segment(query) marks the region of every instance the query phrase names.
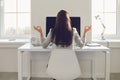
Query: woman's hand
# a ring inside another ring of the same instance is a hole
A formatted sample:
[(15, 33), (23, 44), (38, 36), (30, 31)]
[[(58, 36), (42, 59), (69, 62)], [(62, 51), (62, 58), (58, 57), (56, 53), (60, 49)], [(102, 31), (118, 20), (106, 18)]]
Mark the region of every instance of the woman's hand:
[(89, 26), (85, 26), (84, 31), (85, 33), (89, 31), (90, 29), (91, 31), (92, 26), (90, 24)]
[(39, 26), (34, 26), (33, 28), (40, 33), (41, 37), (43, 37), (43, 32), (41, 27)]
[(86, 33), (91, 30), (92, 26), (93, 25), (88, 25), (90, 26), (85, 26), (83, 36), (84, 39), (86, 37)]

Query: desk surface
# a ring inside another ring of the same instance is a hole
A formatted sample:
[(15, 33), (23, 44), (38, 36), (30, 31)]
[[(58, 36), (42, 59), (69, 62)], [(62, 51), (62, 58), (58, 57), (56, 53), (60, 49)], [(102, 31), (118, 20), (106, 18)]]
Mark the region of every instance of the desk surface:
[[(51, 51), (52, 47), (53, 46), (49, 46), (46, 48), (41, 47), (43, 46), (34, 46), (29, 43), (27, 43), (18, 48), (19, 51)], [(104, 46), (100, 45), (101, 46), (85, 46), (81, 48), (77, 46), (76, 45), (74, 50), (77, 51), (110, 51), (110, 49)]]

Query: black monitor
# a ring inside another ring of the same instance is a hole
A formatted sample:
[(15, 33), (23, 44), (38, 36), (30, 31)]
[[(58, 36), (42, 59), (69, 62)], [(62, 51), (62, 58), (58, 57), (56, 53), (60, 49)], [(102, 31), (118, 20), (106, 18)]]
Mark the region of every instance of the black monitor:
[[(46, 17), (46, 37), (48, 33), (50, 29), (51, 27), (52, 29), (55, 25), (55, 23), (56, 17)], [(76, 28), (79, 35), (80, 35), (80, 17), (70, 17), (71, 21), (71, 22), (72, 27), (75, 27)]]

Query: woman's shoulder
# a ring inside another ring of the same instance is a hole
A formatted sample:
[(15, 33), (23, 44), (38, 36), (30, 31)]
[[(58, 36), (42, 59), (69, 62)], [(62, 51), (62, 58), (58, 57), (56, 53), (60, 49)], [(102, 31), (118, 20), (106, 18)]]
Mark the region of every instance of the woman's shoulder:
[(53, 30), (53, 28), (51, 28), (50, 27), (49, 32), (52, 32)]
[(52, 28), (49, 29), (50, 31), (54, 29)]
[(73, 28), (73, 32), (77, 32), (76, 28)]

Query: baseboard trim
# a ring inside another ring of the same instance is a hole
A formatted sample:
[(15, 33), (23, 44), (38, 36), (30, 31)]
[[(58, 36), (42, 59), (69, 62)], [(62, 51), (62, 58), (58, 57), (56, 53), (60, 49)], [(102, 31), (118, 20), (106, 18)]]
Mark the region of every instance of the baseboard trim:
[[(49, 75), (44, 73), (45, 74), (41, 73), (38, 74), (34, 73), (33, 73), (31, 77), (37, 77), (46, 78), (50, 78), (50, 76)], [(93, 76), (90, 74), (84, 74), (79, 77), (81, 78), (91, 78)], [(104, 74), (96, 74), (95, 76), (98, 78), (104, 78)]]

